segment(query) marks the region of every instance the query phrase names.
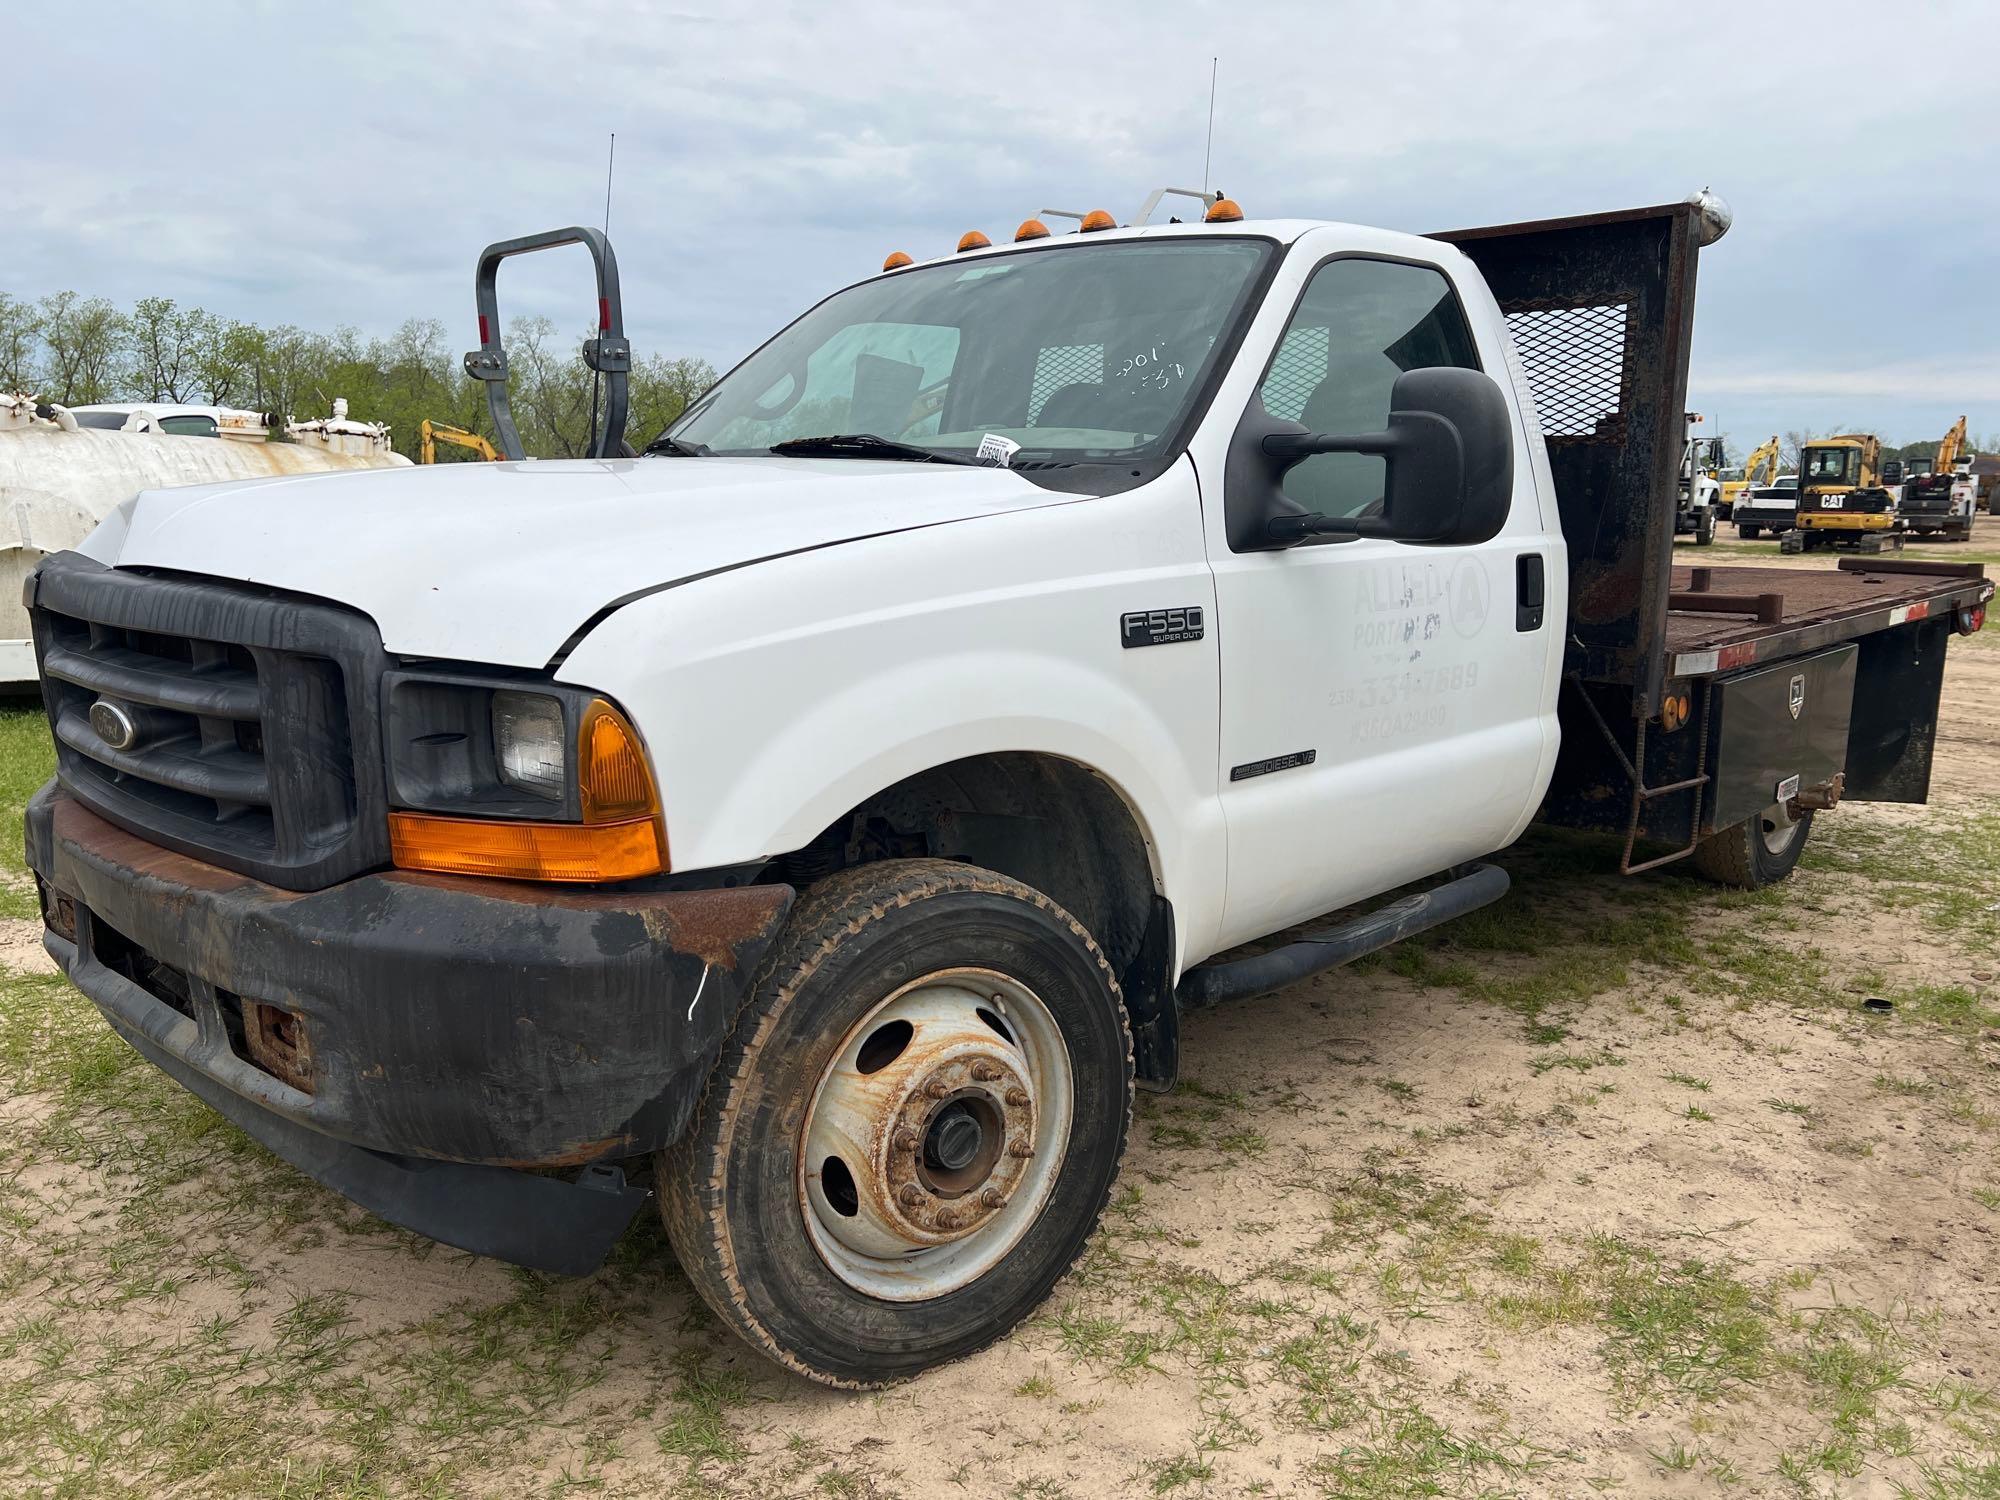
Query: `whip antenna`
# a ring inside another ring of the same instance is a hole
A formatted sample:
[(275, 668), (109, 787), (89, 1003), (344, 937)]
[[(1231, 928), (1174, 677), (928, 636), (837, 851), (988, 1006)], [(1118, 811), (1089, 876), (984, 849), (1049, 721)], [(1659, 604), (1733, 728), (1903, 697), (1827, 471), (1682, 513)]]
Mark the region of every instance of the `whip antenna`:
[(1205, 197), (1209, 187), (1218, 58), (1212, 55), (1211, 64), (1211, 86), (1208, 113), (1207, 134), (1205, 139), (1202, 190)]

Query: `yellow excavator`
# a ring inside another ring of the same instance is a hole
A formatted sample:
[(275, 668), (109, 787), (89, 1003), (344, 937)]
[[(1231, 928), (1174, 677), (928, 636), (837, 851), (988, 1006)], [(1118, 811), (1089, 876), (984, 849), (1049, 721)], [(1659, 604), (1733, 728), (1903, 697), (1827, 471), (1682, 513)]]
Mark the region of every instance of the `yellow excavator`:
[(488, 440), (478, 434), (456, 426), (424, 419), (420, 425), (419, 463), (428, 465), (437, 462), (436, 444), (441, 442), (473, 450), (485, 461), (496, 462), (500, 460), (500, 454)]
[(1721, 486), (1721, 511), (1724, 517), (1730, 516), (1739, 497), (1751, 488), (1768, 487), (1774, 483), (1780, 467), (1781, 449), (1779, 438), (1774, 434), (1767, 442), (1754, 450), (1746, 461), (1742, 479), (1724, 481)]
[(1900, 510), (1910, 532), (1936, 535), (1941, 541), (1964, 541), (1971, 537), (1975, 507), (1976, 485), (1964, 483), (1956, 468), (1966, 448), (1966, 418), (1961, 416), (1939, 444), (1928, 473), (1914, 476), (1905, 483)]
[(1901, 548), (1906, 538), (1895, 493), (1882, 482), (1879, 438), (1871, 434), (1842, 434), (1803, 445), (1800, 458), (1796, 528), (1781, 538), (1781, 549), (1790, 553), (1827, 547), (1850, 548), (1872, 553), (1888, 547)]

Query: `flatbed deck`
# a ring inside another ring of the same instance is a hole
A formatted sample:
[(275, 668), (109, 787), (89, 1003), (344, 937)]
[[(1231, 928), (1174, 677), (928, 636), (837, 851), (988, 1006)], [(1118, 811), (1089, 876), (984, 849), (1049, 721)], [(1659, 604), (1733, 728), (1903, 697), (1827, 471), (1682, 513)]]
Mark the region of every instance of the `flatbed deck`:
[(1950, 609), (1983, 605), (1995, 592), (1981, 565), (1866, 558), (1842, 558), (1836, 568), (1775, 568), (1748, 566), (1674, 566), (1665, 639), (1670, 677), (1699, 677), (1823, 648)]

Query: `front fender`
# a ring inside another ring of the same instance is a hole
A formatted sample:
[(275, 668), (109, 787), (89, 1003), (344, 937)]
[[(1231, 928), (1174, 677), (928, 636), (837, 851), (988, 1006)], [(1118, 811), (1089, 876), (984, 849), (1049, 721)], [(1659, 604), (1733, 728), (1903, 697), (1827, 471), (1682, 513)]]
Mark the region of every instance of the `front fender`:
[(1189, 476), (1179, 491), (1157, 482), (1122, 496), (908, 533), (782, 558), (638, 600), (608, 616), (571, 654), (558, 675), (616, 696), (645, 735), (660, 783), (675, 870), (744, 864), (799, 848), (870, 796), (922, 770), (986, 752), (1036, 752), (1070, 759), (1104, 776), (1132, 809), (1147, 840), (1159, 889), (1173, 902), (1184, 950), (1199, 951), (1220, 920), (1226, 842), (1215, 784), (1217, 654), (1215, 636), (1146, 650), (1122, 649), (1118, 620), (1124, 611), (1201, 605), (1213, 619), (1213, 589), (1199, 537), (1199, 509)]

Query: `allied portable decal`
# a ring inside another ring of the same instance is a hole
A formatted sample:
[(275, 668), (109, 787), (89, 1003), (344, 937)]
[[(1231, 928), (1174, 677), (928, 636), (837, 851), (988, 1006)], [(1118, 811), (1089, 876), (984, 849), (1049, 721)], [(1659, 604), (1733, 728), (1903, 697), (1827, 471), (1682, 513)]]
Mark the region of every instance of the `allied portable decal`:
[(1789, 706), (1790, 716), (1795, 720), (1800, 718), (1805, 699), (1806, 678), (1803, 673), (1791, 676), (1789, 687)]
[(1204, 611), (1199, 605), (1128, 612), (1121, 616), (1120, 629), (1122, 647), (1127, 649), (1198, 640), (1204, 637)]

